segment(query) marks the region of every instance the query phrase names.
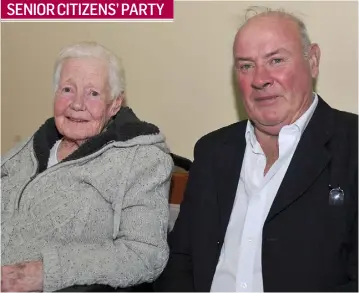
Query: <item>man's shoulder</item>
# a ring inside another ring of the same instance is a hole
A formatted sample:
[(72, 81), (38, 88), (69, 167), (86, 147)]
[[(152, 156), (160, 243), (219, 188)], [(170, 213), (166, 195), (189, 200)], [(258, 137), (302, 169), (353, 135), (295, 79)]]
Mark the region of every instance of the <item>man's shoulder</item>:
[(327, 133), (331, 133), (335, 135), (335, 137), (343, 138), (344, 137), (349, 140), (354, 139), (358, 136), (358, 114), (353, 113), (336, 108), (332, 107), (327, 103), (319, 96), (318, 105), (308, 126), (308, 128), (313, 128), (319, 131), (323, 130)]
[(344, 111), (337, 109), (333, 109), (335, 113), (336, 119), (336, 121), (335, 121), (338, 125), (339, 126), (343, 128), (348, 127), (350, 127), (351, 128), (347, 130), (353, 130), (358, 129), (358, 115), (350, 112)]
[[(333, 139), (337, 139), (341, 141), (341, 144), (352, 144), (355, 142), (357, 146), (358, 134), (358, 115), (356, 114), (341, 110), (334, 108), (332, 108), (333, 115), (331, 116), (332, 120), (329, 124), (332, 129), (330, 131), (334, 134)], [(324, 121), (321, 123), (329, 123)]]
[(244, 135), (247, 123), (248, 120), (242, 120), (244, 121), (237, 122), (220, 128), (216, 130), (210, 132), (201, 137), (196, 143), (195, 149), (209, 148), (213, 148), (216, 145), (225, 143), (232, 140), (237, 139), (241, 136), (245, 139)]

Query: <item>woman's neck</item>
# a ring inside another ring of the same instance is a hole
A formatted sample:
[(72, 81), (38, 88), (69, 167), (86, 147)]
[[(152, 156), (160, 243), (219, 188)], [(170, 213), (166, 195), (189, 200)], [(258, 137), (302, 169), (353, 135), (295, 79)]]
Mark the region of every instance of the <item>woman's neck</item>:
[(61, 142), (58, 149), (57, 155), (58, 161), (61, 161), (67, 157), (79, 148), (86, 140), (82, 140), (78, 141), (70, 140), (64, 137)]

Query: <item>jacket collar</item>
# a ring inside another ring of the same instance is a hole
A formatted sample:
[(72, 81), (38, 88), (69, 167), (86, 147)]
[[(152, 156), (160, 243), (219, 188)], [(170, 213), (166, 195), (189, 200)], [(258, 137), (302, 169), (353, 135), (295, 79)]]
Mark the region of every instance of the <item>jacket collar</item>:
[[(267, 221), (271, 220), (273, 217), (284, 209), (306, 191), (329, 162), (330, 158), (330, 154), (325, 147), (332, 134), (333, 128), (333, 110), (318, 94), (318, 104), (303, 133), (299, 143), (269, 213)], [(245, 136), (247, 119), (237, 124), (236, 130), (232, 136), (227, 136), (226, 140), (219, 146), (215, 156), (216, 163), (217, 199), (219, 211), (219, 221), (220, 225), (219, 238), (223, 243), (226, 230), (230, 217), (235, 198), (246, 146)]]
[[(68, 161), (81, 158), (91, 154), (99, 150), (108, 143), (115, 141), (124, 141), (143, 135), (152, 135), (157, 134), (160, 132), (157, 126), (143, 121), (139, 120), (130, 107), (122, 107), (116, 115), (114, 116), (101, 133), (91, 138), (63, 161)], [(54, 118), (52, 117), (47, 120), (37, 131), (34, 136), (34, 144), (33, 142), (34, 151), (39, 163), (39, 172), (41, 172), (47, 168), (47, 164), (50, 153), (50, 150), (57, 140), (61, 139), (62, 137), (56, 127)]]

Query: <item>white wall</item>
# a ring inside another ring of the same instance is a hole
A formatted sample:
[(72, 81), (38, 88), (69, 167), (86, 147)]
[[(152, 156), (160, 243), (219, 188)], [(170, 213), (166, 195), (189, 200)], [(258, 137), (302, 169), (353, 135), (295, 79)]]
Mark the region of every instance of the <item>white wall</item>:
[[(63, 45), (82, 40), (96, 40), (122, 56), (126, 69), (128, 88), (127, 94), (129, 103), (141, 119), (158, 124), (167, 137), (173, 152), (192, 158), (193, 146), (197, 139), (206, 133), (215, 129), (234, 122), (239, 119), (232, 83), (232, 42), (243, 12), (249, 3), (240, 1), (228, 2), (199, 2), (175, 2), (175, 21), (171, 23), (2, 23), (2, 154), (6, 151), (18, 140), (32, 134), (46, 118), (52, 115), (52, 69), (55, 56)], [(299, 12), (307, 24), (311, 38), (321, 46), (322, 54), (318, 91), (329, 104), (340, 109), (357, 113), (358, 86), (357, 51), (358, 35), (356, 2), (301, 2), (261, 2), (266, 5), (285, 8), (293, 12)], [(251, 6), (262, 3), (250, 1)]]

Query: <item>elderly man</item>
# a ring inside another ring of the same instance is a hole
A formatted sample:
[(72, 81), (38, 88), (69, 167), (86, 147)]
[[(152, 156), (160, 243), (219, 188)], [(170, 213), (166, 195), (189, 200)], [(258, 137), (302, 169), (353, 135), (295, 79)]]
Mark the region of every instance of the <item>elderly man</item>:
[(217, 130), (201, 138), (195, 146), (194, 159), (185, 196), (177, 222), (169, 238), (170, 248), (170, 259), (163, 273), (154, 286), (160, 291), (237, 291), (241, 292), (282, 291), (357, 291), (357, 247), (358, 147), (358, 119), (356, 115), (333, 109), (314, 91), (312, 85), (319, 72), (320, 50), (318, 45), (310, 42), (305, 26), (299, 19), (285, 12), (268, 10), (248, 18), (236, 35), (233, 47), (236, 77), (249, 119)]

